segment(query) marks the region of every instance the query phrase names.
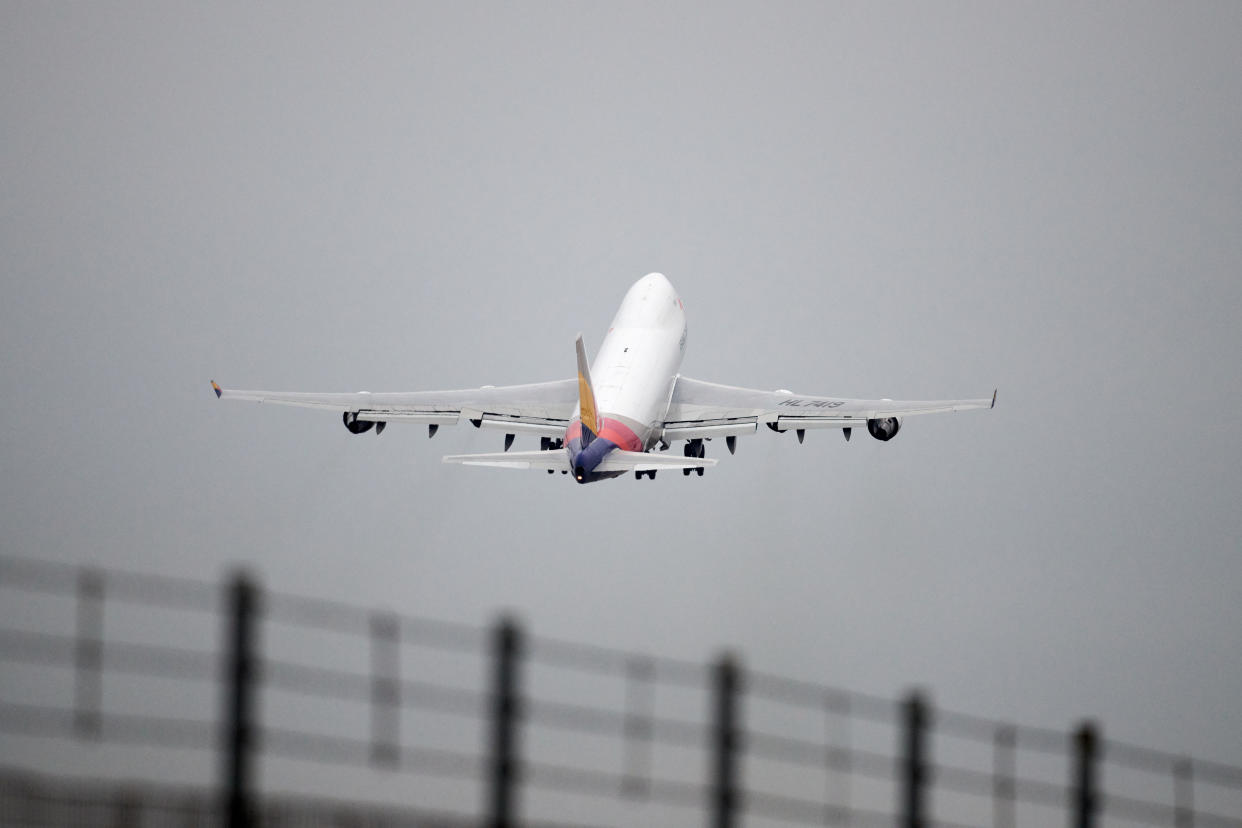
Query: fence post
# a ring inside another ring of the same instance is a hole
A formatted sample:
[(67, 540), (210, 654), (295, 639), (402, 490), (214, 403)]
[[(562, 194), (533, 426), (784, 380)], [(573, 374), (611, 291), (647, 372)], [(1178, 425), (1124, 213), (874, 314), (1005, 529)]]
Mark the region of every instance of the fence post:
[(225, 715), (223, 723), (224, 799), (223, 805), (226, 828), (248, 828), (252, 818), (251, 785), (254, 738), (252, 722), (255, 672), (255, 616), (257, 608), (257, 588), (245, 572), (237, 572), (228, 585), (228, 609), (225, 660), (226, 678)]
[(400, 631), (399, 619), (393, 613), (374, 613), (370, 620), (372, 683), (372, 732), (371, 759), (373, 764), (392, 767), (400, 763), (400, 658), (399, 653)]
[(1098, 733), (1095, 724), (1089, 721), (1083, 723), (1074, 734), (1075, 755), (1073, 788), (1074, 804), (1071, 828), (1094, 828), (1097, 809), (1096, 776), (1096, 765), (1098, 749)]
[[(850, 697), (844, 693), (829, 692), (824, 700), (825, 723), (825, 766), (826, 770), (825, 791), (825, 824), (849, 824), (851, 810), (851, 793), (850, 782), (852, 770), (850, 727)], [(835, 719), (840, 721), (840, 734), (834, 734), (832, 723)]]
[(101, 731), (101, 679), (103, 638), (104, 582), (102, 573), (92, 569), (82, 569), (79, 574), (77, 588), (75, 663), (76, 672), (74, 725), (78, 736), (99, 739)]
[(1015, 752), (1016, 746), (1016, 728), (1009, 725), (1000, 725), (995, 729), (994, 738), (993, 771), (994, 828), (1013, 828), (1016, 823), (1016, 786), (1015, 782), (1016, 768)]
[(736, 660), (728, 653), (719, 659), (713, 669), (714, 718), (712, 735), (713, 773), (711, 789), (710, 827), (715, 828), (733, 828), (738, 822), (738, 812), (742, 809), (737, 784), (737, 753), (739, 745), (737, 706), (740, 687), (740, 672)]
[(626, 662), (626, 711), (624, 723), (625, 747), (625, 775), (622, 780), (621, 795), (647, 796), (650, 786), (652, 719), (654, 712), (654, 665), (649, 659), (634, 657)]
[(1175, 822), (1176, 828), (1192, 828), (1194, 811), (1193, 800), (1193, 764), (1189, 757), (1176, 762), (1174, 768), (1175, 781), (1174, 779)]
[(901, 825), (905, 828), (924, 828), (927, 824), (925, 813), (925, 789), (928, 775), (925, 754), (926, 749), (925, 738), (929, 717), (926, 703), (920, 693), (912, 692), (903, 704), (903, 718), (904, 722), (901, 793)]
[(492, 745), (489, 808), (487, 824), (493, 828), (510, 828), (516, 824), (516, 786), (518, 779), (517, 738), (517, 721), (520, 714), (517, 671), (521, 648), (521, 632), (514, 619), (501, 619), (495, 630), (493, 642), (494, 668), (494, 681), (492, 699)]

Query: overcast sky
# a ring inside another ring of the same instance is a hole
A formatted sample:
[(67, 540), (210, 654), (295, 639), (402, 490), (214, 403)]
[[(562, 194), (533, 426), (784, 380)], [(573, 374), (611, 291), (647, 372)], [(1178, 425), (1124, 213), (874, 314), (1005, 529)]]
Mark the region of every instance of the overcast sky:
[[(946, 707), (1056, 728), (1098, 715), (1110, 736), (1242, 765), (1241, 377), (1242, 4), (824, 4), (62, 4), (6, 2), (0, 10), (0, 421), (0, 540), (5, 554), (212, 578), (245, 561), (273, 588), (474, 623), (512, 607), (536, 633), (702, 660), (732, 646), (751, 667), (886, 695), (919, 685)], [(499, 433), (400, 426), (354, 438), (329, 414), (217, 402), (207, 384), (287, 390), (420, 390), (572, 377), (577, 332), (593, 353), (629, 283), (658, 269), (680, 290), (690, 327), (683, 373), (704, 380), (832, 395), (910, 399), (1000, 395), (996, 410), (912, 419), (892, 443), (812, 431), (804, 444), (763, 429), (705, 475), (577, 486), (562, 476), (441, 465), (442, 454), (500, 449)]]

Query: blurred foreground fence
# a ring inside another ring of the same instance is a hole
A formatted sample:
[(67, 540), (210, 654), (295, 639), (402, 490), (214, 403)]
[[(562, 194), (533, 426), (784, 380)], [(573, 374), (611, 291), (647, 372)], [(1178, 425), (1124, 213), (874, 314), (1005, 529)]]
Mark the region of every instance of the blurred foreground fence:
[[(512, 618), (485, 629), (268, 591), (241, 574), (225, 585), (0, 557), (0, 771), (0, 825), (281, 825), (496, 826), (574, 824), (921, 826), (1151, 825), (1178, 828), (1242, 828), (1242, 769), (1105, 740), (1097, 724), (1086, 720), (1069, 732), (1020, 726), (936, 708), (917, 692), (897, 701), (745, 670), (732, 655), (706, 665), (527, 635)], [(34, 774), (35, 746), (50, 742), (96, 747), (129, 746), (212, 755), (218, 769), (178, 790), (165, 773), (151, 773), (148, 783), (73, 782), (63, 769)], [(342, 804), (356, 790), (347, 773), (461, 780), (475, 792), (471, 799), (430, 789), (393, 804)], [(302, 778), (293, 768), (326, 765), (335, 770), (311, 795), (258, 788), (258, 766), (266, 777)], [(470, 659), (476, 668), (428, 666), (428, 652)], [(133, 676), (157, 682), (134, 690)]]

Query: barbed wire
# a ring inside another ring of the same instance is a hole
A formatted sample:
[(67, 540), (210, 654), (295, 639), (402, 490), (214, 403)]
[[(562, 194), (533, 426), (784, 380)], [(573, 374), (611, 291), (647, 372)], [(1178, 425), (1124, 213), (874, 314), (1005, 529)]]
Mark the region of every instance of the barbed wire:
[(0, 702), (0, 731), (16, 735), (88, 740), (121, 744), (201, 750), (213, 750), (217, 747), (218, 725), (213, 722), (181, 718), (115, 713), (100, 716), (88, 731), (84, 730), (75, 711), (38, 705)]
[(372, 610), (336, 600), (265, 591), (262, 611), (266, 620), (279, 624), (307, 629), (365, 637), (372, 636), (372, 624), (377, 617), (391, 619), (397, 626), (397, 640), (404, 645), (420, 646), (456, 651), (480, 649), (486, 641), (487, 629), (474, 625), (399, 614), (381, 610)]
[(155, 608), (217, 612), (222, 610), (222, 594), (218, 583), (173, 576), (154, 575), (123, 570), (105, 570), (101, 568), (5, 556), (0, 556), (0, 587), (17, 587), (26, 591), (60, 595), (74, 595), (81, 589), (83, 582), (104, 590), (109, 599)]
[(635, 653), (623, 650), (541, 636), (530, 641), (527, 647), (527, 655), (532, 663), (590, 673), (622, 675), (633, 674), (650, 681), (699, 689), (708, 678), (708, 669), (700, 663), (666, 657)]

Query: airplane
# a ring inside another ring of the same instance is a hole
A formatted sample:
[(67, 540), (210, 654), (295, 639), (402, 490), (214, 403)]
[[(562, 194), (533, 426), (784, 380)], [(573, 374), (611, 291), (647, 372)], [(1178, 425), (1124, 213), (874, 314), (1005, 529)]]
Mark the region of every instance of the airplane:
[[(794, 431), (800, 443), (811, 429), (840, 429), (848, 442), (855, 427), (863, 427), (878, 441), (892, 440), (907, 416), (995, 407), (996, 391), (990, 398), (926, 401), (859, 400), (743, 388), (695, 380), (679, 373), (686, 346), (687, 330), (683, 303), (665, 276), (653, 272), (635, 282), (626, 294), (591, 366), (580, 333), (576, 341), (577, 377), (550, 382), (444, 391), (380, 393), (305, 393), (223, 389), (212, 380), (216, 398), (305, 407), (338, 413), (351, 434), (381, 433), (389, 422), (425, 424), (432, 438), (440, 426), (467, 420), (477, 428), (504, 432), (504, 452), (444, 456), (445, 463), (571, 473), (580, 485), (632, 473), (654, 480), (657, 470), (676, 470), (700, 476), (718, 461), (705, 457), (705, 441), (723, 437), (731, 455), (736, 451), (736, 437), (755, 433), (761, 423), (776, 432)], [(540, 451), (509, 451), (517, 434), (540, 436)], [(682, 456), (664, 454), (674, 442), (685, 440)]]

